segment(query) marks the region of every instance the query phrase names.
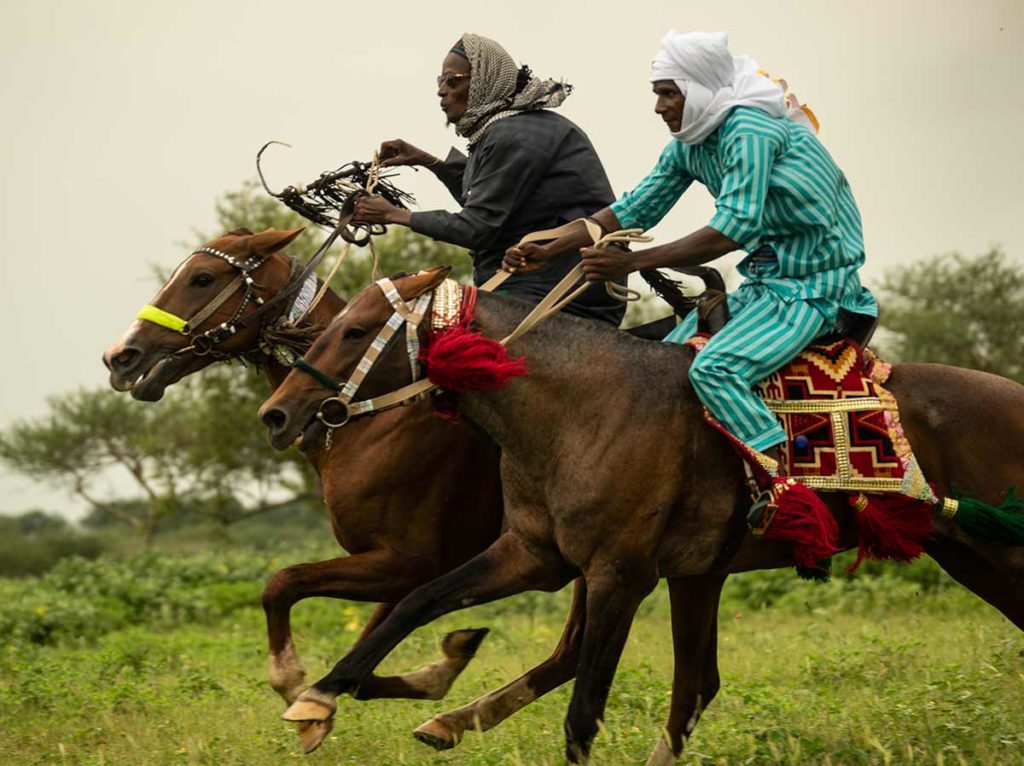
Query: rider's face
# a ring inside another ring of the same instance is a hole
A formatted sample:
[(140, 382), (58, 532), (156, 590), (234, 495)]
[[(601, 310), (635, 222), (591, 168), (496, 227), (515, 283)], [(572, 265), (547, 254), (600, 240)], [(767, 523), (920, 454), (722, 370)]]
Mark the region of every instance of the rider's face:
[(655, 111), (663, 120), (672, 132), (677, 132), (681, 131), (683, 111), (686, 100), (673, 80), (661, 80), (653, 83), (652, 90), (657, 97)]
[(441, 75), (438, 79), (438, 85), (437, 94), (440, 99), (440, 105), (446, 116), (448, 123), (456, 123), (466, 111), (470, 86), (470, 66), (466, 58), (451, 51), (443, 61)]

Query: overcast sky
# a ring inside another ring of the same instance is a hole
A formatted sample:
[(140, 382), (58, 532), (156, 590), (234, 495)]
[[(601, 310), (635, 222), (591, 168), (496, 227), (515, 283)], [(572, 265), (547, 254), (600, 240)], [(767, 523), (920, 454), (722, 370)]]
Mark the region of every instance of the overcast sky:
[[(148, 262), (170, 267), (186, 255), (178, 244), (196, 229), (211, 230), (215, 198), (253, 176), (255, 150), (267, 139), (285, 139), (296, 147), (268, 157), (274, 185), (310, 180), (322, 170), (352, 159), (367, 159), (381, 140), (400, 136), (436, 154), (463, 142), (445, 127), (433, 85), (443, 55), (464, 30), (493, 37), (540, 76), (563, 77), (577, 88), (560, 110), (590, 134), (618, 193), (644, 175), (669, 137), (653, 110), (647, 79), (649, 62), (666, 30), (727, 30), (734, 54), (748, 53), (814, 109), (822, 124), (820, 137), (848, 176), (863, 215), (868, 255), (865, 277), (869, 285), (891, 266), (955, 249), (972, 255), (999, 244), (1013, 257), (1023, 258), (1024, 122), (1024, 3), (1019, 0), (930, 1), (884, 0), (776, 0), (772, 2), (575, 2), (524, 0), (506, 3), (177, 0), (167, 3), (120, 0), (9, 0), (0, 7), (0, 161), (0, 278), (6, 304), (0, 426), (45, 412), (45, 398), (81, 386), (106, 385), (100, 356), (154, 292)], [(35, 507), (79, 511), (63, 493), (1, 473), (0, 513)], [(709, 219), (713, 202), (696, 186), (653, 233), (659, 241), (684, 235)], [(452, 203), (428, 173), (404, 172), (399, 181), (427, 210)]]

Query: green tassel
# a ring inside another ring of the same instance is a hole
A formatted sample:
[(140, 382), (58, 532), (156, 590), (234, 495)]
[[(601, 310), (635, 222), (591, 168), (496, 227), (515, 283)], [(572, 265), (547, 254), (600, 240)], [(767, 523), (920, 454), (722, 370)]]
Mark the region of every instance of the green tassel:
[(1008, 490), (1002, 504), (996, 507), (972, 498), (964, 498), (954, 487), (954, 497), (959, 504), (952, 519), (972, 537), (984, 542), (1010, 546), (1024, 545), (1024, 498), (1016, 497), (1017, 487), (1011, 486)]

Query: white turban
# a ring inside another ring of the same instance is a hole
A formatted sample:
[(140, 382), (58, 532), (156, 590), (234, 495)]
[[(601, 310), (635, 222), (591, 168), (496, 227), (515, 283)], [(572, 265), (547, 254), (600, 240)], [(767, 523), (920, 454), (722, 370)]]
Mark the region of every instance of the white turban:
[(724, 121), (729, 111), (738, 106), (758, 108), (774, 117), (785, 116), (816, 128), (805, 109), (799, 105), (794, 97), (787, 99), (784, 82), (778, 83), (761, 74), (755, 61), (747, 56), (733, 57), (729, 50), (727, 33), (722, 32), (710, 33), (700, 32), (682, 33), (672, 30), (664, 37), (661, 48), (652, 63), (650, 81), (673, 80), (686, 98), (680, 131), (671, 134), (686, 144), (700, 144)]

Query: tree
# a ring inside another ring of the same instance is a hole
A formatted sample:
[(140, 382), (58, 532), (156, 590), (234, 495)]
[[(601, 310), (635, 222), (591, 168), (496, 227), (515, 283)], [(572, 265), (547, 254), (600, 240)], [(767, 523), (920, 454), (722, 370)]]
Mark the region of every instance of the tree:
[[(161, 518), (173, 511), (178, 493), (177, 473), (174, 455), (163, 448), (166, 442), (152, 436), (158, 425), (151, 412), (137, 410), (127, 398), (113, 395), (109, 392), (79, 390), (68, 395), (49, 397), (49, 414), (33, 421), (17, 421), (0, 436), (0, 458), (14, 470), (36, 480), (62, 483), (75, 495), (139, 531), (150, 541), (155, 533)], [(120, 467), (130, 475), (148, 499), (140, 513), (132, 514), (95, 493), (95, 482), (113, 467)]]
[[(18, 422), (0, 434), (0, 459), (14, 470), (38, 481), (58, 482), (91, 506), (94, 523), (104, 517), (136, 529), (149, 543), (166, 520), (190, 513), (211, 517), (226, 525), (265, 512), (319, 501), (320, 494), (315, 475), (303, 457), (293, 450), (281, 456), (271, 449), (255, 413), (270, 391), (264, 376), (218, 363), (174, 385), (159, 404), (142, 403), (108, 390), (81, 390), (49, 399), (49, 413), (37, 419)], [(298, 228), (304, 221), (250, 182), (220, 198), (216, 208), (220, 231), (214, 235), (194, 234), (200, 244), (233, 229)], [(403, 228), (394, 228), (376, 242), (383, 272), (410, 271), (437, 264), (451, 263), (455, 275), (464, 280), (471, 274), (469, 260), (459, 248), (434, 242)], [(350, 296), (371, 282), (372, 258), (368, 248), (354, 248), (331, 282), (342, 295)], [(105, 490), (107, 479), (116, 472), (130, 477), (140, 494), (125, 499)], [(288, 250), (304, 263), (321, 243), (316, 236), (298, 239)], [(324, 273), (340, 248), (336, 245), (320, 268)]]
[(924, 361), (944, 363), (986, 371), (1024, 382), (1024, 264), (1009, 258), (999, 248), (969, 259), (954, 252), (888, 271), (881, 287), (882, 325), (891, 335), (889, 346), (893, 356), (901, 361)]
[[(296, 459), (279, 459), (266, 442), (255, 413), (264, 396), (253, 388), (232, 386), (231, 377), (222, 370), (177, 384), (159, 405), (146, 405), (106, 390), (80, 391), (48, 399), (49, 414), (35, 420), (17, 422), (0, 435), (0, 458), (16, 471), (39, 481), (59, 482), (94, 508), (139, 532), (150, 543), (164, 519), (187, 511), (208, 515), (226, 524), (291, 503), (298, 498), (312, 499)], [(103, 486), (114, 471), (129, 476), (141, 493), (141, 502), (125, 503), (105, 492)]]

